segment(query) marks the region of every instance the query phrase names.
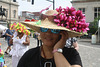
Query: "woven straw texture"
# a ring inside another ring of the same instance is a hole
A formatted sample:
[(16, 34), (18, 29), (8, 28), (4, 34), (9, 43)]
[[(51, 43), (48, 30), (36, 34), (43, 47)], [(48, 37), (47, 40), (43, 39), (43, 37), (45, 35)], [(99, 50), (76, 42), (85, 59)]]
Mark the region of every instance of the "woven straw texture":
[(23, 24), (35, 31), (40, 32), (40, 27), (52, 29), (55, 29), (64, 30), (68, 32), (69, 37), (74, 37), (84, 35), (74, 31), (72, 31), (64, 27), (59, 26), (58, 27), (56, 23), (48, 20), (48, 18), (44, 19), (46, 20), (42, 20), (40, 25), (37, 25), (36, 22), (22, 22), (22, 24)]

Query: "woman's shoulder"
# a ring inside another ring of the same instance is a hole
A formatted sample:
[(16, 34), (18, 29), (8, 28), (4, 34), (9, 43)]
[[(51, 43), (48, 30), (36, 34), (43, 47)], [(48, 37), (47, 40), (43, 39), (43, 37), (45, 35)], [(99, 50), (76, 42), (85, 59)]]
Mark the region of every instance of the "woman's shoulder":
[(35, 51), (33, 52), (39, 51), (40, 47), (34, 47), (36, 48), (32, 48), (27, 51), (32, 52)]
[(72, 53), (77, 54), (78, 54), (78, 51), (76, 49), (72, 48), (70, 48), (64, 47), (63, 49), (63, 53), (70, 54), (74, 54)]
[(63, 50), (63, 54), (67, 60), (68, 60), (71, 65), (80, 65), (82, 67), (82, 64), (80, 56), (77, 50), (73, 48), (66, 48), (66, 46)]
[(30, 56), (38, 54), (40, 50), (40, 47), (36, 47), (36, 48), (29, 49), (29, 50), (25, 52), (25, 55), (29, 56), (32, 55)]
[(64, 47), (63, 50), (66, 51), (66, 50), (71, 51), (75, 51), (75, 49), (74, 48), (70, 48)]

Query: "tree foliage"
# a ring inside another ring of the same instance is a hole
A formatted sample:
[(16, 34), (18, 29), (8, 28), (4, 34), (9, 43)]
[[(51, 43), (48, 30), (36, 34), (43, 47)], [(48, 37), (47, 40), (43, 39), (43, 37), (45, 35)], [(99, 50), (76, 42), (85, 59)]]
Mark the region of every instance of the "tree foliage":
[(88, 33), (96, 34), (95, 33), (98, 29), (98, 22), (100, 19), (100, 15), (97, 19), (96, 17), (92, 23), (91, 21), (89, 27), (90, 31), (89, 29)]

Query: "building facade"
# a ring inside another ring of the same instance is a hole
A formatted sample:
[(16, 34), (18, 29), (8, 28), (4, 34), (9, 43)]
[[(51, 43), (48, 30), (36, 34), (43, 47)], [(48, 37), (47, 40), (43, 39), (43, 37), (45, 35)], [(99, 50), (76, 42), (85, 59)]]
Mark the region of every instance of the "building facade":
[(83, 10), (81, 11), (85, 14), (86, 18), (86, 22), (93, 22), (96, 17), (97, 19), (99, 15), (100, 17), (100, 0), (73, 0), (71, 1), (73, 8), (74, 6), (76, 10)]
[(40, 12), (32, 12), (26, 11), (22, 11), (20, 18), (19, 16), (19, 21), (24, 21), (26, 19), (32, 20), (31, 19), (39, 20), (40, 19), (39, 15), (40, 17)]
[[(8, 23), (12, 23), (18, 21), (18, 5), (19, 7), (18, 2), (15, 1), (17, 0), (0, 0), (0, 24), (7, 26)], [(5, 15), (3, 16), (2, 17), (2, 13), (3, 11)], [(5, 12), (4, 10), (5, 8)]]

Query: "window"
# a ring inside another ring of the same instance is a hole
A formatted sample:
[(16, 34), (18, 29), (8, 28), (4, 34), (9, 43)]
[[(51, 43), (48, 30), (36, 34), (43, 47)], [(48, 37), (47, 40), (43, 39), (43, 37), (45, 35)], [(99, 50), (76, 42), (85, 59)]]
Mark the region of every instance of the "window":
[(16, 18), (16, 10), (14, 10), (13, 13), (13, 17)]
[(100, 15), (100, 7), (94, 7), (94, 18), (98, 18)]
[(79, 8), (79, 10), (81, 10), (84, 15), (85, 13), (85, 8)]

